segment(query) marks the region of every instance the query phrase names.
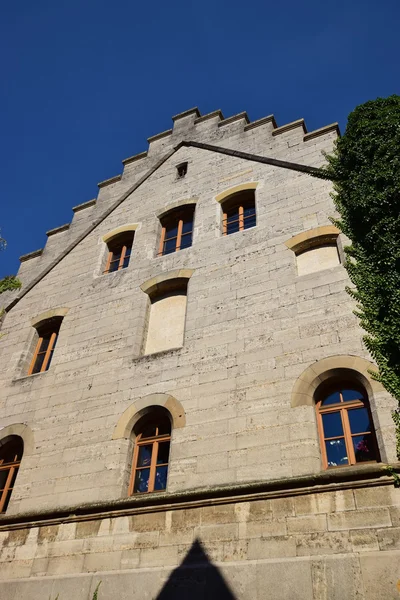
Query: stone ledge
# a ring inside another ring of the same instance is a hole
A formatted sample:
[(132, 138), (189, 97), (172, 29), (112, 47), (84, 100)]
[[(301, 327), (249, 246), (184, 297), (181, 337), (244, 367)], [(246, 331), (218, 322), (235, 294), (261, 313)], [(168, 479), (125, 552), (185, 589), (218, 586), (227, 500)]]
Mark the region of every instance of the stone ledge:
[(96, 199), (92, 199), (84, 203), (82, 203), (73, 207), (72, 209), (74, 213), (78, 212), (85, 209), (95, 205), (96, 203)]
[(197, 488), (180, 492), (160, 492), (130, 497), (107, 502), (89, 503), (59, 509), (27, 512), (16, 515), (0, 515), (0, 531), (29, 528), (62, 523), (112, 518), (137, 514), (215, 505), (312, 494), (339, 490), (393, 485), (393, 477), (387, 474), (386, 467), (391, 467), (396, 473), (400, 473), (400, 462), (390, 464), (378, 463), (333, 469), (314, 474), (266, 481)]
[(42, 255), (44, 249), (42, 248), (21, 256), (19, 258), (20, 262), (24, 262), (33, 258), (34, 258), (38, 257)]
[(307, 141), (316, 137), (335, 131), (339, 137), (341, 135), (340, 132), (339, 126), (337, 122), (331, 124), (313, 131), (305, 134), (304, 137), (304, 141)]
[(276, 129), (272, 132), (272, 135), (275, 136), (285, 132), (289, 131), (298, 127), (302, 127), (305, 134), (307, 133), (307, 129), (306, 128), (304, 119), (300, 119), (281, 126)]
[(246, 111), (242, 112), (225, 119), (222, 121), (218, 123), (218, 127), (222, 127), (224, 126), (240, 120), (245, 119), (248, 125), (249, 119)]
[(272, 123), (274, 129), (278, 128), (277, 127), (277, 123), (276, 123), (274, 115), (269, 115), (258, 120), (251, 122), (244, 127), (244, 131), (247, 131), (270, 122)]
[(147, 157), (147, 151), (143, 151), (145, 152), (142, 152), (122, 160), (122, 163), (124, 166), (130, 164), (139, 160)]
[(17, 384), (21, 382), (24, 382), (28, 380), (34, 381), (38, 377), (46, 375), (49, 371), (47, 370), (42, 372), (37, 373), (33, 373), (30, 375), (23, 375), (19, 377), (17, 377), (11, 380), (12, 385), (13, 384)]
[(66, 223), (66, 224), (60, 226), (47, 231), (46, 234), (49, 237), (55, 234), (60, 233), (66, 231), (70, 228), (70, 223)]
[(213, 118), (218, 117), (222, 120), (225, 119), (221, 110), (217, 110), (197, 118), (194, 122), (195, 125), (203, 122)]
[(172, 119), (175, 123), (175, 121), (190, 115), (192, 114), (196, 114), (198, 118), (199, 117), (201, 116), (198, 107), (194, 107), (190, 109), (189, 109), (178, 114), (172, 117)]
[(163, 138), (166, 137), (170, 136), (172, 133), (172, 129), (170, 129), (155, 135), (148, 138), (147, 137), (147, 141), (150, 145), (153, 142)]
[(120, 181), (122, 177), (122, 175), (120, 174), (113, 177), (100, 182), (97, 184), (99, 188), (102, 188), (112, 184)]
[(183, 349), (183, 345), (178, 347), (170, 348), (169, 349), (151, 353), (152, 354), (142, 354), (132, 359), (132, 363), (146, 362), (150, 362), (153, 360), (157, 360), (166, 356), (172, 356), (179, 353)]

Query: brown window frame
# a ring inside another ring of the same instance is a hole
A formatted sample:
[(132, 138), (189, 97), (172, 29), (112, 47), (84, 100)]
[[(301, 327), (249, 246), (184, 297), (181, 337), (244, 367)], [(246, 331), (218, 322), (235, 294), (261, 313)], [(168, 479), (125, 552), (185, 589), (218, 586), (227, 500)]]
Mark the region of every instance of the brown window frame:
[[(156, 435), (154, 436), (143, 438), (141, 433), (138, 434), (135, 441), (132, 464), (132, 468), (129, 487), (129, 495), (144, 494), (165, 491), (166, 487), (161, 490), (155, 490), (155, 480), (157, 467), (167, 466), (167, 473), (168, 475), (169, 457), (167, 463), (157, 464), (158, 447), (160, 443), (167, 442), (171, 443), (171, 433), (158, 435), (157, 432), (159, 427), (156, 424)], [(150, 469), (147, 491), (143, 492), (137, 491), (134, 490), (136, 474), (137, 470), (143, 470), (146, 469)], [(150, 466), (146, 465), (147, 466), (138, 467), (139, 451), (141, 446), (145, 446), (148, 445), (152, 445)]]
[[(379, 462), (379, 450), (368, 397), (364, 389), (353, 382), (340, 382), (340, 384), (333, 385), (324, 388), (323, 394), (318, 393), (318, 400), (315, 404), (319, 439), (321, 450), (323, 469), (345, 468), (359, 464), (374, 463)], [(328, 465), (328, 462), (325, 442), (333, 439), (343, 439), (344, 441), (347, 454), (348, 463), (343, 465)], [(352, 438), (361, 435), (370, 435), (375, 453), (375, 459), (368, 461), (358, 461), (356, 460)], [(370, 420), (370, 431), (353, 433), (352, 434), (348, 413), (350, 409), (364, 408), (368, 411), (368, 415)], [(330, 413), (340, 413), (343, 431), (343, 436), (326, 437), (324, 431), (322, 415)], [(358, 399), (350, 400), (343, 400), (342, 389), (352, 389), (360, 392), (363, 396), (363, 400)], [(323, 402), (330, 394), (338, 391), (340, 398), (340, 403), (323, 406)]]
[[(175, 209), (171, 211), (166, 215), (160, 219), (162, 228), (158, 252), (156, 256), (164, 256), (181, 250), (182, 237), (185, 236), (191, 235), (191, 242), (189, 246), (185, 246), (184, 250), (192, 246), (193, 238), (194, 215), (195, 211), (195, 204), (191, 205), (187, 205), (179, 209)], [(183, 233), (183, 225), (185, 218), (187, 219), (190, 215), (192, 227), (190, 231)], [(177, 226), (177, 235), (166, 239), (167, 228)], [(165, 244), (169, 241), (175, 239), (175, 249), (168, 252), (165, 251)]]
[[(13, 462), (4, 463), (4, 459), (0, 459), (0, 472), (4, 471), (8, 471), (8, 473), (4, 487), (0, 492), (0, 514), (6, 512), (8, 504), (10, 500), (14, 487), (16, 479), (19, 469), (22, 457), (23, 450), (21, 448), (21, 457), (18, 457), (18, 452), (15, 456)], [(14, 479), (14, 485), (12, 486), (10, 485)]]
[[(28, 375), (30, 375), (44, 372), (48, 370), (57, 341), (62, 320), (61, 318), (52, 318), (37, 330), (39, 336), (31, 362), (28, 371)], [(39, 370), (35, 370), (39, 356), (44, 354), (43, 362)], [(40, 350), (45, 339), (49, 339), (48, 347), (44, 350)]]
[[(224, 236), (233, 234), (238, 232), (236, 231), (228, 232), (228, 225), (234, 223), (238, 223), (238, 231), (242, 231), (249, 228), (255, 227), (257, 223), (257, 217), (255, 193), (254, 190), (244, 190), (243, 192), (239, 192), (225, 199), (222, 205), (223, 214), (222, 219), (222, 233)], [(228, 222), (228, 212), (237, 208), (238, 215), (236, 220)], [(245, 216), (244, 213), (246, 207), (253, 205), (254, 211), (252, 214)], [(246, 223), (246, 219), (255, 218), (255, 224), (245, 228)]]
[[(134, 240), (134, 230), (127, 235), (127, 234), (117, 236), (108, 242), (108, 248), (109, 250), (105, 268), (102, 274), (107, 274), (111, 272), (115, 272), (123, 269), (129, 266)], [(118, 268), (111, 271), (110, 268), (111, 264), (116, 261), (118, 260)], [(125, 261), (128, 250), (130, 251), (129, 256), (128, 264), (124, 266), (124, 261)], [(113, 259), (113, 256), (121, 251), (119, 259)]]

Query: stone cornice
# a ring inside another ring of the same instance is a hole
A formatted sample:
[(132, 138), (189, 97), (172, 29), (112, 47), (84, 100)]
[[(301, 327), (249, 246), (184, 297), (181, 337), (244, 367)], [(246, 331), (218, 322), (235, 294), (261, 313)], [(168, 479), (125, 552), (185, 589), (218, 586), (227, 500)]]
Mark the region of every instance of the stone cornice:
[(217, 110), (212, 112), (205, 115), (199, 117), (195, 119), (194, 123), (195, 125), (201, 123), (210, 119), (218, 117), (222, 120), (225, 119), (221, 110)]
[(85, 209), (95, 205), (97, 200), (96, 199), (92, 199), (84, 203), (82, 203), (73, 207), (72, 209), (74, 213), (78, 212)]
[(304, 141), (307, 141), (316, 137), (327, 134), (327, 133), (336, 132), (339, 137), (340, 135), (340, 131), (338, 123), (336, 122), (318, 129), (305, 134), (304, 137)]
[(147, 139), (148, 143), (150, 144), (153, 142), (163, 138), (171, 135), (173, 130), (171, 129), (165, 131), (155, 135), (148, 138)]
[(286, 132), (289, 131), (298, 127), (302, 127), (305, 134), (307, 132), (304, 119), (300, 119), (281, 126), (272, 131), (272, 135), (275, 136)]
[(120, 174), (113, 177), (102, 181), (97, 184), (99, 188), (102, 188), (112, 184), (120, 181), (122, 177), (122, 175)]
[(125, 167), (125, 165), (130, 164), (134, 162), (147, 157), (147, 151), (143, 151), (145, 152), (142, 152), (122, 160), (122, 163)]
[(274, 115), (270, 115), (249, 123), (244, 127), (244, 131), (247, 131), (270, 122), (272, 123), (274, 129), (278, 128), (277, 127), (277, 123), (276, 123)]
[(55, 234), (60, 233), (66, 231), (70, 228), (70, 223), (65, 223), (67, 224), (62, 225), (47, 231), (46, 234), (49, 237)]
[(248, 125), (249, 119), (246, 111), (243, 112), (242, 112), (227, 118), (222, 121), (218, 122), (218, 127), (222, 127), (226, 125), (230, 124), (234, 122), (239, 121), (244, 119)]
[(198, 108), (196, 107), (194, 107), (178, 114), (172, 117), (172, 119), (175, 123), (175, 121), (190, 115), (193, 114), (197, 115), (197, 117), (200, 117), (200, 112)]
[(43, 252), (43, 248), (42, 248), (26, 254), (19, 257), (20, 262), (24, 262), (31, 259), (41, 256)]
[[(8, 515), (0, 516), (0, 531), (35, 527), (63, 523), (121, 517), (135, 514), (194, 508), (204, 506), (304, 495), (338, 490), (393, 485), (393, 479), (386, 470), (388, 465), (380, 463), (326, 470), (320, 473), (267, 481), (200, 488), (179, 492), (168, 493), (164, 492), (134, 496), (113, 501), (82, 504), (68, 508), (38, 511), (16, 515)], [(389, 465), (396, 473), (400, 473), (400, 462)]]

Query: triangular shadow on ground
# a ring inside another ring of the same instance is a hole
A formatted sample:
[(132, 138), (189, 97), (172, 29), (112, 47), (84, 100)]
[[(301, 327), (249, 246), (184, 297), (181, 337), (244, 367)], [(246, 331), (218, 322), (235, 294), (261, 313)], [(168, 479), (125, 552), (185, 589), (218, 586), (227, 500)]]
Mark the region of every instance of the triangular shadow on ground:
[(157, 600), (236, 600), (232, 592), (220, 571), (211, 561), (200, 541), (196, 540), (191, 547), (181, 564), (171, 574), (156, 599)]

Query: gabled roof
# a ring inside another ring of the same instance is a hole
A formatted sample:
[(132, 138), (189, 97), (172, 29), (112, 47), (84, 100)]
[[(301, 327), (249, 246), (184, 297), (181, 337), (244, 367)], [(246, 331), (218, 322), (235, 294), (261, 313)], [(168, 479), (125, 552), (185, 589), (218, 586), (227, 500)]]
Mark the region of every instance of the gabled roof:
[(209, 144), (192, 141), (182, 141), (175, 147), (169, 151), (136, 182), (130, 187), (109, 207), (54, 260), (35, 278), (3, 309), (8, 312), (34, 287), (49, 273), (82, 241), (135, 191), (153, 174), (172, 156), (182, 147), (192, 147), (241, 159), (308, 174), (323, 179), (329, 179), (324, 169), (271, 158)]

